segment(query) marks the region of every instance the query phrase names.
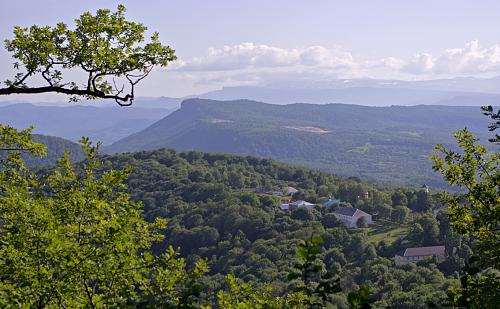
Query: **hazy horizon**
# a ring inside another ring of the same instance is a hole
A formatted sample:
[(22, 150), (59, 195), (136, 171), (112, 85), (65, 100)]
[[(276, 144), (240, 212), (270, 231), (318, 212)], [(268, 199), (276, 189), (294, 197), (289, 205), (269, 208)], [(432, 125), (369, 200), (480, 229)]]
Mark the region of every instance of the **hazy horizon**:
[[(0, 30), (3, 39), (11, 38), (13, 26), (53, 25), (60, 20), (69, 24), (83, 12), (104, 8), (115, 9), (120, 2), (127, 7), (127, 18), (143, 23), (152, 31), (159, 31), (162, 43), (172, 45), (179, 59), (166, 69), (156, 70), (138, 89), (138, 97), (181, 97), (203, 93), (233, 86), (270, 86), (310, 84), (326, 84), (336, 79), (351, 79), (430, 80), (460, 77), (474, 77), (485, 78), (500, 75), (500, 43), (495, 30), (500, 27), (496, 12), (500, 9), (500, 3), (493, 1), (474, 3), (463, 1), (421, 1), (417, 3), (403, 3), (396, 1), (361, 3), (334, 1), (318, 1), (313, 4), (294, 1), (254, 1), (250, 2), (236, 1), (201, 2), (197, 1), (150, 1), (143, 3), (128, 1), (35, 1), (3, 2), (4, 9), (0, 12)], [(0, 51), (0, 75), (3, 81), (12, 76), (12, 60), (3, 47)], [(37, 100), (44, 100), (44, 96), (38, 96)], [(21, 10), (24, 14), (12, 14)], [(47, 96), (49, 101), (53, 100), (53, 96)]]

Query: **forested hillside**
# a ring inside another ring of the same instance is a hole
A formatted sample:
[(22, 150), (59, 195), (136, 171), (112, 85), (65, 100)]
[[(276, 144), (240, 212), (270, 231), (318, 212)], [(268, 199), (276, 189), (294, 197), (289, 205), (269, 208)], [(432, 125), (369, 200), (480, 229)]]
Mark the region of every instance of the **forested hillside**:
[[(77, 162), (85, 158), (85, 155), (79, 144), (72, 142), (62, 138), (52, 136), (38, 135), (33, 135), (33, 140), (38, 143), (44, 144), (46, 151), (46, 155), (42, 157), (38, 157), (26, 155), (23, 155), (23, 158), (27, 166), (33, 167), (37, 167), (52, 166), (56, 164), (58, 160), (62, 157), (65, 151), (68, 151), (73, 162)], [(4, 152), (0, 152), (0, 157), (7, 155)]]
[[(224, 275), (230, 273), (256, 286), (270, 282), (274, 295), (281, 295), (292, 290), (296, 282), (286, 279), (296, 261), (295, 249), (300, 239), (307, 239), (313, 234), (321, 236), (324, 240), (321, 257), (327, 269), (341, 276), (342, 292), (334, 298), (338, 308), (347, 308), (347, 293), (358, 289), (361, 284), (366, 283), (372, 286), (377, 309), (387, 306), (394, 308), (426, 308), (426, 301), (440, 302), (445, 296), (445, 290), (459, 283), (453, 273), (463, 265), (463, 258), (469, 251), (466, 241), (450, 231), (446, 216), (439, 212), (437, 217), (429, 210), (439, 208), (436, 198), (422, 190), (400, 189), (370, 185), (353, 178), (344, 180), (328, 174), (301, 168), (291, 167), (273, 160), (214, 153), (188, 152), (176, 152), (171, 149), (103, 157), (105, 169), (132, 166), (132, 174), (126, 182), (133, 199), (143, 202), (144, 216), (150, 221), (162, 216), (169, 219), (165, 240), (154, 249), (160, 253), (172, 243), (191, 264), (199, 258), (207, 259), (211, 271), (204, 280), (204, 299), (215, 301), (214, 291), (224, 287)], [(310, 210), (302, 208), (290, 212), (279, 210), (280, 196), (262, 193), (292, 185), (300, 190), (293, 198), (306, 200), (315, 203), (330, 196), (341, 198), (342, 206), (355, 206), (375, 215), (376, 224), (372, 227), (349, 230), (332, 214), (333, 209), (320, 207)], [(446, 244), (448, 260), (438, 263), (432, 260), (414, 265), (394, 266), (393, 257), (397, 252), (411, 246), (428, 246)]]
[(428, 157), (436, 144), (441, 143), (451, 147), (453, 131), (466, 126), (473, 131), (484, 133), (488, 122), (476, 107), (418, 106), (408, 107), (397, 106), (387, 107), (374, 107), (340, 104), (317, 105), (305, 104), (294, 104), (282, 106), (243, 100), (237, 101), (217, 101), (193, 99), (184, 101), (180, 109), (144, 130), (119, 141), (107, 148), (108, 153), (156, 149), (166, 147), (181, 150), (212, 151), (268, 157), (296, 165), (310, 167), (344, 176), (356, 176), (365, 180), (383, 183), (402, 183), (415, 186), (425, 183), (434, 187), (444, 186), (441, 178), (433, 173)]
[(54, 165), (63, 155), (65, 151), (68, 151), (73, 162), (77, 162), (85, 158), (84, 152), (79, 144), (69, 141), (65, 139), (53, 136), (38, 135), (34, 135), (33, 140), (36, 142), (44, 144), (46, 147), (46, 151), (47, 155), (44, 157), (38, 158), (26, 156), (25, 160), (28, 165), (35, 166), (41, 166)]

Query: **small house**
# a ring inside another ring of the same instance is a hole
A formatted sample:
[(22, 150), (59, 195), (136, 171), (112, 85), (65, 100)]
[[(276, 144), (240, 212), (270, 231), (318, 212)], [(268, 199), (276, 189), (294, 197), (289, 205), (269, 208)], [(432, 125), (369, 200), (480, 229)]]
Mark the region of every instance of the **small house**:
[(346, 207), (341, 207), (334, 210), (333, 213), (336, 217), (350, 228), (354, 228), (358, 227), (358, 222), (364, 218), (365, 224), (369, 225), (373, 224), (372, 215), (369, 214), (361, 210), (356, 208)]
[(292, 209), (301, 208), (313, 209), (316, 205), (302, 200), (299, 200), (289, 204)]
[(395, 261), (396, 265), (400, 265), (405, 263), (416, 262), (427, 259), (434, 258), (441, 260), (445, 260), (445, 246), (441, 245), (439, 246), (417, 247), (411, 248), (407, 248), (400, 254), (395, 254)]

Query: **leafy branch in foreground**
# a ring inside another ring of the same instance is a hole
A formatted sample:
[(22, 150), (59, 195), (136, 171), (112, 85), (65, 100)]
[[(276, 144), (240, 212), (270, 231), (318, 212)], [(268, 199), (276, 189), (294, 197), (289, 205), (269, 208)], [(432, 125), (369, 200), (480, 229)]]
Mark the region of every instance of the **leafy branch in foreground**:
[[(76, 29), (70, 29), (65, 23), (60, 23), (53, 27), (33, 25), (29, 28), (15, 27), (13, 40), (5, 40), (6, 48), (16, 60), (14, 67), (18, 72), (13, 79), (5, 81), (6, 88), (0, 88), (0, 95), (21, 94), (34, 94), (52, 92), (70, 95), (74, 101), (81, 97), (89, 99), (114, 99), (120, 106), (131, 105), (135, 96), (135, 86), (142, 80), (147, 77), (155, 66), (166, 67), (168, 63), (176, 59), (173, 48), (160, 44), (158, 33), (152, 35), (149, 42), (144, 43), (147, 28), (142, 24), (129, 21), (124, 18), (125, 6), (119, 5), (116, 12), (105, 9), (97, 10), (95, 15), (85, 11), (76, 21)], [(75, 81), (65, 81), (62, 74), (66, 71), (81, 71), (86, 77), (85, 81), (79, 84)], [(35, 86), (29, 85), (28, 80), (42, 80), (43, 85)]]
[[(40, 156), (45, 155), (45, 146), (42, 144), (32, 142), (31, 136), (32, 128), (30, 128), (19, 131), (9, 126), (4, 126), (0, 125), (0, 158), (6, 159), (6, 155), (2, 157), (2, 152), (6, 151), (13, 152), (12, 155), (17, 156), (14, 152), (24, 152), (31, 155), (36, 156)], [(9, 159), (13, 161), (13, 158)]]
[(462, 190), (460, 194), (453, 195), (448, 193), (443, 193), (443, 201), (448, 205), (450, 221), (453, 227), (458, 233), (475, 238), (476, 248), (486, 264), (498, 269), (500, 265), (500, 257), (498, 253), (500, 246), (499, 228), (500, 224), (500, 152), (489, 152), (486, 146), (480, 145), (470, 132), (465, 129), (457, 132), (455, 136), (463, 153), (445, 149), (442, 145), (436, 146), (437, 153), (432, 156), (435, 170), (440, 172), (450, 184)]
[(478, 308), (484, 308), (497, 305), (500, 300), (500, 277), (499, 273), (500, 259), (499, 251), (500, 245), (500, 153), (488, 151), (488, 147), (480, 145), (469, 130), (464, 129), (456, 132), (455, 137), (462, 152), (447, 150), (441, 145), (436, 146), (437, 151), (431, 158), (434, 164), (434, 170), (440, 172), (451, 185), (458, 187), (460, 191), (455, 194), (443, 193), (442, 200), (448, 207), (448, 217), (453, 228), (460, 234), (468, 236), (473, 240), (475, 255), (471, 257), (461, 278), (462, 287), (451, 290), (451, 306), (455, 307)]
[[(482, 107), (481, 107), (483, 114), (491, 118), (494, 122), (492, 123), (488, 126), (490, 132), (491, 131), (495, 131), (495, 130), (500, 128), (500, 109), (495, 112), (492, 106), (484, 106)], [(495, 137), (490, 139), (489, 141), (495, 143), (499, 144), (500, 142), (500, 135), (496, 134)]]
[[(82, 139), (82, 146), (88, 156), (79, 168), (72, 165), (67, 154), (59, 161), (57, 168), (42, 181), (26, 168), (19, 151), (13, 151), (0, 158), (0, 291), (0, 307), (13, 304), (22, 307), (100, 307), (110, 305), (132, 305), (142, 303), (165, 306), (180, 306), (184, 303), (196, 303), (199, 289), (189, 289), (189, 298), (184, 295), (193, 278), (201, 276), (207, 269), (204, 261), (199, 261), (193, 270), (188, 273), (184, 260), (179, 258), (171, 247), (159, 256), (151, 253), (151, 245), (163, 238), (161, 231), (166, 225), (165, 219), (157, 219), (151, 223), (146, 222), (141, 215), (141, 204), (131, 201), (123, 182), (129, 174), (129, 169), (100, 171), (102, 166), (97, 156), (98, 148), (91, 145), (88, 139)], [(42, 155), (43, 146), (31, 142), (30, 130), (19, 131), (0, 125), (0, 147), (28, 148), (31, 154)]]
[(227, 275), (226, 280), (228, 287), (227, 291), (221, 290), (217, 293), (218, 299), (218, 305), (222, 308), (226, 309), (239, 308), (254, 308), (258, 309), (262, 308), (275, 309), (283, 308), (283, 302), (281, 298), (272, 296), (270, 287), (266, 286), (261, 289), (254, 288), (249, 283), (238, 283), (238, 279), (231, 275)]

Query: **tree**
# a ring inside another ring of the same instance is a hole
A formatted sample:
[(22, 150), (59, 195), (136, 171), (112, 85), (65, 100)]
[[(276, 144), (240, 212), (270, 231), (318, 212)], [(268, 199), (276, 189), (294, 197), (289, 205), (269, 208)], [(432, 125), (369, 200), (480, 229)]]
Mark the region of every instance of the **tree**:
[(419, 212), (425, 212), (431, 209), (432, 207), (432, 202), (429, 193), (428, 193), (423, 190), (418, 190), (415, 195), (416, 199), (412, 206), (413, 206), (413, 210)]
[(385, 204), (390, 205), (392, 202), (391, 197), (392, 196), (387, 193), (376, 190), (372, 190), (374, 191), (370, 191), (372, 201), (371, 201), (374, 207)]
[[(495, 131), (496, 129), (500, 129), (500, 109), (495, 112), (492, 106), (484, 106), (480, 108), (482, 109), (484, 115), (488, 116), (494, 121), (488, 127), (490, 131)], [(490, 142), (500, 144), (500, 135), (496, 134), (494, 138), (489, 139)]]
[(391, 206), (388, 204), (380, 204), (376, 206), (376, 211), (378, 212), (379, 218), (382, 218), (386, 220), (390, 220), (392, 211), (393, 210)]
[(395, 206), (391, 214), (391, 220), (398, 223), (402, 224), (405, 223), (409, 215), (410, 211), (407, 207), (403, 206)]
[[(340, 280), (338, 276), (325, 270), (325, 266), (323, 262), (319, 257), (321, 250), (320, 246), (324, 241), (319, 235), (314, 235), (308, 240), (301, 240), (296, 252), (299, 262), (295, 265), (293, 270), (288, 276), (288, 280), (298, 280), (298, 283), (293, 292), (288, 298), (294, 299), (294, 306), (301, 308), (319, 308), (329, 304), (333, 295), (341, 291), (340, 284)], [(297, 303), (297, 299), (301, 299)]]
[(306, 207), (301, 207), (292, 211), (291, 217), (294, 219), (299, 220), (306, 221), (315, 220), (316, 218), (314, 210), (305, 208)]
[(442, 197), (448, 206), (450, 222), (454, 229), (461, 234), (476, 238), (475, 247), (484, 259), (486, 263), (498, 269), (500, 265), (500, 257), (497, 252), (500, 247), (500, 237), (498, 230), (500, 223), (500, 153), (488, 151), (487, 147), (478, 144), (472, 133), (465, 129), (458, 131), (455, 135), (463, 154), (451, 150), (447, 150), (441, 145), (436, 146), (437, 152), (432, 158), (435, 170), (441, 172), (449, 183), (464, 190), (457, 194), (444, 193)]
[(424, 229), (423, 228), (419, 223), (413, 223), (409, 228), (407, 238), (409, 239), (413, 246), (418, 246), (422, 245)]
[(421, 225), (423, 229), (422, 244), (426, 246), (437, 245), (440, 243), (439, 237), (440, 235), (439, 222), (436, 218), (432, 213), (429, 212), (422, 215), (416, 222)]
[[(132, 305), (141, 302), (163, 305), (182, 306), (182, 302), (193, 302), (199, 290), (193, 280), (207, 271), (204, 262), (199, 261), (192, 272), (185, 271), (185, 263), (171, 247), (159, 256), (151, 254), (151, 245), (164, 237), (160, 232), (167, 222), (159, 217), (152, 223), (146, 222), (141, 215), (141, 204), (133, 202), (125, 191), (124, 181), (130, 169), (101, 171), (102, 166), (98, 158), (98, 147), (93, 147), (86, 138), (81, 143), (87, 155), (86, 161), (78, 168), (70, 163), (68, 154), (61, 158), (55, 171), (45, 175), (43, 182), (25, 166), (20, 151), (10, 151), (0, 159), (0, 306), (15, 304), (20, 307), (101, 307), (109, 305)], [(0, 147), (19, 149), (33, 155), (43, 155), (44, 147), (31, 141), (30, 130), (18, 131), (0, 124)]]
[(367, 309), (372, 308), (371, 303), (375, 302), (371, 299), (372, 297), (372, 291), (371, 287), (367, 284), (363, 284), (359, 289), (359, 290), (351, 292), (348, 295), (348, 301), (351, 306), (352, 309)]
[(465, 306), (471, 308), (479, 308), (497, 305), (500, 298), (500, 281), (498, 277), (500, 258), (498, 251), (500, 244), (499, 228), (500, 224), (500, 153), (489, 151), (487, 147), (479, 144), (477, 139), (466, 129), (455, 132), (455, 137), (462, 151), (460, 152), (445, 149), (441, 144), (436, 146), (437, 151), (432, 157), (435, 170), (443, 174), (445, 179), (452, 185), (457, 187), (461, 190), (455, 194), (443, 193), (442, 198), (444, 203), (448, 205), (448, 214), (451, 226), (458, 233), (473, 238), (473, 250), (477, 256), (471, 258), (461, 279), (462, 287), (452, 291), (452, 303), (457, 306)]
[[(98, 10), (94, 16), (88, 11), (75, 20), (75, 29), (70, 29), (65, 23), (59, 23), (53, 27), (46, 26), (42, 27), (34, 25), (29, 28), (15, 27), (13, 40), (5, 40), (6, 48), (16, 60), (13, 67), (19, 72), (11, 79), (5, 81), (6, 88), (0, 88), (0, 95), (20, 94), (59, 93), (72, 96), (72, 101), (79, 98), (94, 99), (113, 99), (121, 106), (132, 104), (135, 96), (135, 86), (142, 80), (147, 77), (155, 66), (166, 67), (168, 63), (176, 59), (173, 48), (160, 44), (158, 33), (152, 35), (149, 42), (144, 43), (146, 27), (141, 24), (126, 20), (124, 16), (125, 6), (119, 5), (116, 12), (105, 9)], [(87, 77), (83, 83), (65, 80), (63, 74), (71, 70), (82, 72)], [(33, 85), (33, 80), (37, 77), (43, 81), (43, 85)], [(32, 82), (29, 86), (28, 81)]]
[(272, 297), (270, 287), (266, 286), (261, 289), (257, 289), (246, 283), (238, 283), (238, 280), (232, 275), (227, 275), (226, 280), (228, 287), (227, 291), (220, 290), (217, 295), (219, 307), (224, 309), (243, 308), (253, 308), (257, 309), (266, 308), (271, 309), (275, 308), (278, 309), (283, 307), (283, 300), (279, 297)]
[(338, 227), (342, 225), (342, 222), (332, 213), (328, 213), (324, 215), (321, 220), (322, 225), (326, 228), (331, 228)]
[(391, 197), (393, 207), (396, 207), (397, 205), (406, 206), (408, 205), (408, 202), (406, 194), (400, 191), (397, 191), (393, 193)]
[(357, 220), (356, 225), (356, 226), (360, 228), (364, 228), (368, 226), (367, 223), (366, 217), (361, 217)]

